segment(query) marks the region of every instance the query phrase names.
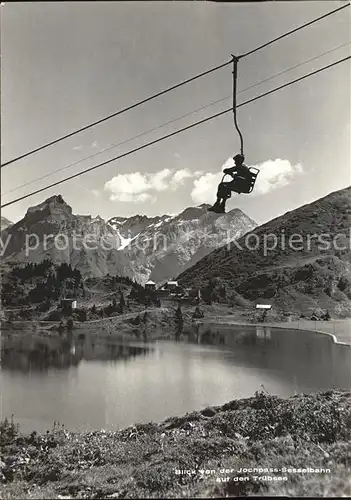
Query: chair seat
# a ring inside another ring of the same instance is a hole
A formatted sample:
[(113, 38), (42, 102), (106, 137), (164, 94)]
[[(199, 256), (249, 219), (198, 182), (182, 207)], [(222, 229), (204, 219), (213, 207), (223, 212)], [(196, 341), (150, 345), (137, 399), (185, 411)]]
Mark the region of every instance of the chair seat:
[(227, 184), (230, 190), (239, 194), (243, 193), (247, 194), (251, 193), (254, 187), (259, 170), (254, 167), (249, 167), (247, 175), (235, 175), (233, 179), (230, 183), (223, 183), (224, 175), (222, 181), (223, 184)]
[(234, 191), (240, 194), (241, 193), (245, 193), (247, 194), (251, 192), (254, 186), (256, 177), (253, 178), (252, 174), (250, 172), (250, 177), (241, 177), (237, 176), (234, 181), (233, 190)]

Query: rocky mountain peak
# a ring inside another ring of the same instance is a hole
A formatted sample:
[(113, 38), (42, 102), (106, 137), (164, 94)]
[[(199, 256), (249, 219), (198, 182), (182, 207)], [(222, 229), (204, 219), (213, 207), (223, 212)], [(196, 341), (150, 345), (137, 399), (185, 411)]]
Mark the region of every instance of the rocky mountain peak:
[(26, 215), (31, 214), (35, 212), (43, 212), (45, 215), (49, 213), (53, 215), (58, 214), (64, 213), (68, 215), (72, 215), (72, 209), (64, 200), (61, 195), (54, 195), (43, 202), (35, 206), (28, 208)]
[(2, 216), (1, 217), (1, 224), (0, 229), (1, 231), (12, 225), (13, 223), (6, 218)]
[(207, 209), (210, 205), (203, 204), (195, 207), (189, 207), (187, 208), (176, 217), (178, 219), (185, 220), (183, 221), (197, 219), (201, 217), (203, 215), (208, 214), (209, 216), (214, 215), (212, 216), (218, 217), (218, 214), (215, 214), (207, 211)]

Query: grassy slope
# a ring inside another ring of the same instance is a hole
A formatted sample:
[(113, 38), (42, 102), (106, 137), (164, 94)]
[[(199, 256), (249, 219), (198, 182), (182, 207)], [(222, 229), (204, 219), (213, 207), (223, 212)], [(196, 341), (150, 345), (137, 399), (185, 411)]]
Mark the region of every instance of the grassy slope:
[[(351, 257), (348, 239), (351, 216), (351, 207), (350, 202), (351, 188), (346, 188), (285, 214), (262, 225), (251, 232), (256, 239), (249, 239), (247, 246), (245, 237), (240, 238), (237, 243), (217, 249), (178, 276), (179, 283), (186, 286), (193, 284), (200, 286), (206, 285), (209, 279), (216, 276), (220, 277), (229, 288), (233, 288), (245, 299), (254, 300), (266, 298), (279, 307), (302, 310), (303, 306), (328, 308), (337, 314), (350, 315), (349, 299), (351, 295), (350, 265)], [(335, 236), (338, 246), (346, 245), (347, 249), (340, 251), (332, 244), (328, 249), (325, 245), (317, 244), (317, 239), (311, 237), (318, 234), (328, 234), (330, 242)], [(303, 250), (295, 250), (300, 247), (288, 244), (291, 235), (299, 235), (302, 239)], [(265, 247), (264, 242), (268, 235), (275, 235), (278, 244), (271, 250), (274, 241), (268, 240)], [(285, 249), (281, 239), (283, 232), (285, 236)], [(256, 250), (254, 241), (258, 241), (258, 246)]]
[[(41, 436), (20, 436), (14, 426), (3, 424), (2, 440), (3, 460), (2, 465), (3, 483), (0, 487), (0, 499), (25, 498), (86, 498), (205, 497), (233, 495), (253, 495), (350, 496), (351, 484), (348, 460), (351, 450), (350, 434), (351, 424), (351, 392), (332, 391), (324, 394), (296, 396), (286, 400), (260, 393), (249, 399), (233, 401), (225, 405), (169, 419), (160, 424), (137, 425), (117, 432), (98, 431), (75, 435), (60, 428)], [(285, 467), (331, 468), (331, 474), (296, 473), (288, 475), (288, 482), (262, 482), (254, 479), (254, 473), (229, 475), (249, 476), (249, 481), (218, 483), (216, 477), (226, 477), (220, 473), (201, 478), (200, 470), (238, 469), (242, 467)], [(175, 475), (175, 469), (194, 469), (197, 473), (189, 475)]]

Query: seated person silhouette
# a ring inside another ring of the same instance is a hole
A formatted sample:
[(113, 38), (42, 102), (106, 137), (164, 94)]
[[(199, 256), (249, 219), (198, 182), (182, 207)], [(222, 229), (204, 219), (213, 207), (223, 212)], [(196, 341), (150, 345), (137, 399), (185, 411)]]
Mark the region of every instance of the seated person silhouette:
[(218, 187), (217, 196), (217, 200), (213, 206), (208, 209), (208, 211), (212, 211), (216, 213), (225, 213), (225, 206), (226, 202), (231, 196), (231, 192), (237, 189), (238, 185), (238, 177), (243, 178), (247, 178), (248, 174), (250, 174), (248, 167), (244, 165), (244, 156), (238, 153), (233, 159), (235, 164), (232, 168), (227, 168), (223, 170), (224, 174), (228, 174), (233, 175), (233, 180), (229, 182), (221, 182)]

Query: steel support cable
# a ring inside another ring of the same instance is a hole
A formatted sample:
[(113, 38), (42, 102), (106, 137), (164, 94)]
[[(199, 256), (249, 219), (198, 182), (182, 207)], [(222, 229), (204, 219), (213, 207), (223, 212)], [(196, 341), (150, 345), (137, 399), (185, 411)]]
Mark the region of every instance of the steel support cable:
[[(210, 121), (232, 111), (232, 107), (223, 111), (175, 131), (134, 149), (94, 166), (56, 182), (20, 197), (1, 206), (0, 208), (4, 208), (34, 195), (42, 192), (75, 178), (101, 167), (137, 152), (155, 144), (193, 128), (199, 125)], [(248, 100), (236, 106), (238, 108), (244, 106), (294, 84), (348, 60), (351, 59), (351, 56), (347, 56), (319, 69), (302, 76), (264, 93)]]
[(27, 157), (46, 148), (73, 136), (77, 134), (122, 114), (150, 101), (155, 99), (178, 88), (209, 74), (231, 64), (231, 60), (208, 70), (177, 84), (146, 98), (135, 103), (90, 124), (58, 138), (19, 156), (0, 165), (0, 169), (4, 167)]
[[(4, 167), (27, 157), (48, 147), (97, 125), (128, 111), (178, 88), (204, 76), (220, 69), (232, 63), (232, 61), (229, 61), (217, 66), (177, 84), (133, 104), (114, 113), (70, 133), (60, 137), (41, 146), (31, 150), (0, 165), (0, 169)], [(238, 56), (238, 59), (244, 58), (290, 35), (325, 18), (338, 12), (350, 6), (350, 4), (348, 3), (306, 23), (292, 30), (279, 36), (272, 40), (261, 45), (242, 55)]]
[[(115, 143), (97, 152), (70, 163), (60, 168), (25, 183), (1, 194), (3, 196), (9, 194), (55, 174), (65, 170), (85, 161), (93, 158), (105, 152), (128, 143), (180, 120), (228, 99), (233, 97), (229, 95), (211, 102), (201, 107), (182, 115), (154, 127), (129, 138), (118, 143)], [(350, 41), (340, 45), (291, 67), (277, 73), (267, 78), (249, 86), (237, 92), (238, 95), (272, 80), (277, 77), (287, 73), (310, 62), (330, 53), (334, 52), (347, 45), (350, 45)]]
[(238, 72), (238, 64), (239, 60), (248, 56), (288, 36), (296, 32), (302, 28), (309, 26), (351, 5), (348, 3), (313, 20), (282, 35), (264, 44), (263, 44), (248, 52), (239, 56), (234, 56), (232, 53), (233, 71), (233, 105), (234, 125), (237, 131), (240, 138), (240, 151), (242, 155), (244, 154), (243, 149), (243, 137), (237, 122), (236, 105), (237, 82)]
[(239, 56), (238, 59), (241, 59), (250, 55), (288, 36), (300, 30), (301, 29), (311, 25), (319, 21), (348, 7), (350, 7), (350, 3), (347, 4), (335, 9), (304, 24), (277, 37), (272, 40), (261, 45)]

